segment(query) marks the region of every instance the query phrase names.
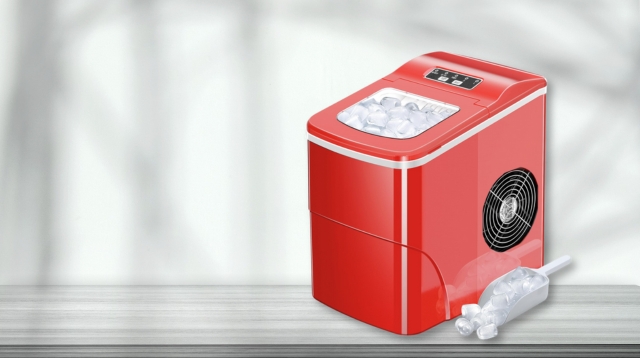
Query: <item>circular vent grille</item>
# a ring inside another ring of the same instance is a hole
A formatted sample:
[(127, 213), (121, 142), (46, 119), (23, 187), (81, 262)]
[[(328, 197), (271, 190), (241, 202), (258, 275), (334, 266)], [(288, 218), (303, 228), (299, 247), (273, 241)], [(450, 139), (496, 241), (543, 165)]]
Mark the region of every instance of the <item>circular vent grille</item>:
[(502, 175), (492, 186), (485, 201), (483, 209), (483, 236), (490, 248), (499, 252), (505, 251), (521, 242), (529, 232), (537, 212), (537, 183), (531, 172), (523, 168), (518, 168)]

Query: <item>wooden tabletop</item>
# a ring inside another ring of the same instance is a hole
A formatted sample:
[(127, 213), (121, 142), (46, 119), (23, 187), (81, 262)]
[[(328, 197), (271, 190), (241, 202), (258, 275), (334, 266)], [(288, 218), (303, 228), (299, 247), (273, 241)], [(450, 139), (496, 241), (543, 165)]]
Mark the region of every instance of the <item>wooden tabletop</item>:
[(533, 356), (552, 351), (562, 351), (564, 356), (613, 355), (640, 355), (640, 286), (551, 286), (548, 300), (531, 311), (499, 328), (499, 336), (489, 341), (479, 341), (475, 335), (463, 337), (455, 331), (453, 320), (445, 322), (423, 333), (412, 336), (400, 336), (373, 327), (348, 317), (314, 300), (307, 286), (0, 286), (0, 356), (59, 356), (82, 355), (121, 356), (342, 356), (423, 356), (428, 352), (432, 356), (484, 356)]

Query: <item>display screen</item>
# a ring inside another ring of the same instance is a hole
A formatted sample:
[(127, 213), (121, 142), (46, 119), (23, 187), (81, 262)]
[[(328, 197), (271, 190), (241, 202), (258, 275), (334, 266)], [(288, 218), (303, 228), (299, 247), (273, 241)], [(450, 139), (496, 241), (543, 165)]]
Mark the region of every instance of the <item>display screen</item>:
[(482, 79), (477, 78), (466, 75), (443, 69), (439, 68), (435, 68), (435, 69), (428, 73), (425, 78), (444, 83), (458, 87), (464, 88), (470, 90), (476, 87), (482, 80)]

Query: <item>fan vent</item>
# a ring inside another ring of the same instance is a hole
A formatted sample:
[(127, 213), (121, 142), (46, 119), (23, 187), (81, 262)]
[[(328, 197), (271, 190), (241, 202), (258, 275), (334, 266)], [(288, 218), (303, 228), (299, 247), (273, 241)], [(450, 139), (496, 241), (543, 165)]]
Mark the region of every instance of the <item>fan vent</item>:
[(538, 201), (537, 183), (533, 175), (528, 169), (518, 168), (502, 175), (492, 186), (485, 201), (483, 209), (483, 234), (485, 241), (491, 249), (500, 252), (505, 251), (519, 244), (526, 236), (530, 230), (536, 217)]

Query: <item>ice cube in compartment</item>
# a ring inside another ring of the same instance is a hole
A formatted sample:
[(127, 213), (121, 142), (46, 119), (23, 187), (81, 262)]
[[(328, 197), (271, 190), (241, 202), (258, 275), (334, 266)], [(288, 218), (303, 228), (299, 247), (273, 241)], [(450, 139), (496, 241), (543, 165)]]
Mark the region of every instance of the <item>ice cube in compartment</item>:
[(384, 112), (374, 112), (369, 114), (366, 118), (366, 124), (369, 125), (373, 125), (379, 127), (384, 128), (389, 120), (389, 116)]
[(358, 118), (363, 122), (368, 115), (369, 111), (366, 107), (361, 105), (362, 104), (356, 104), (351, 110), (350, 112), (351, 116), (358, 116)]
[(371, 125), (367, 125), (367, 126), (363, 128), (363, 130), (369, 133), (377, 135), (381, 135), (382, 131), (382, 128), (377, 126)]
[(344, 123), (351, 127), (360, 130), (362, 130), (364, 126), (363, 121), (361, 121), (359, 117), (355, 115), (353, 116), (352, 116)]
[(369, 98), (362, 101), (359, 104), (365, 107), (369, 107), (371, 105), (379, 105), (379, 102), (374, 98), (369, 97)]
[(419, 107), (415, 102), (411, 101), (413, 102), (408, 102), (408, 103), (403, 106), (411, 111), (418, 111), (419, 109)]
[(412, 123), (408, 120), (403, 120), (396, 129), (397, 134), (398, 133), (399, 138), (405, 138), (413, 136), (416, 130)]
[(440, 113), (432, 112), (426, 112), (426, 117), (428, 122), (430, 126), (433, 126), (444, 120), (444, 118)]
[(424, 130), (428, 128), (429, 124), (427, 120), (427, 117), (425, 113), (420, 111), (412, 111), (409, 115), (409, 119), (416, 128), (418, 130)]
[[(391, 138), (404, 139), (412, 138), (427, 130), (433, 125), (444, 119), (440, 114), (434, 116), (433, 108), (437, 107), (432, 104), (442, 103), (431, 99), (392, 88), (385, 88), (364, 99), (339, 113), (337, 119), (355, 129), (372, 134)], [(455, 112), (455, 106), (442, 104)], [(373, 113), (386, 113), (388, 119), (381, 115)], [(358, 118), (361, 123), (357, 123), (353, 116)], [(416, 110), (419, 114), (413, 114)], [(430, 113), (433, 118), (429, 119)]]
[(386, 125), (386, 129), (388, 129), (394, 132), (396, 132), (398, 126), (404, 122), (404, 120), (399, 118), (391, 118), (387, 123)]
[(400, 107), (395, 107), (387, 111), (388, 114), (390, 118), (393, 118), (408, 119), (411, 112), (410, 110), (403, 106), (398, 106)]
[(395, 132), (387, 128), (383, 128), (381, 132), (381, 135), (387, 137), (392, 138), (396, 138), (396, 136)]
[(381, 105), (387, 110), (391, 109), (392, 108), (397, 107), (401, 105), (401, 101), (399, 98), (387, 96), (388, 97), (383, 97), (380, 102)]
[(386, 108), (379, 104), (375, 103), (372, 103), (367, 106), (367, 108), (370, 113), (376, 112), (380, 112), (384, 113), (386, 112)]

